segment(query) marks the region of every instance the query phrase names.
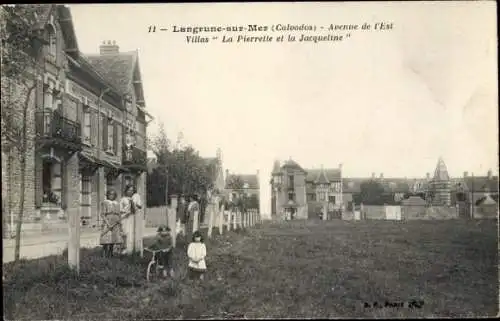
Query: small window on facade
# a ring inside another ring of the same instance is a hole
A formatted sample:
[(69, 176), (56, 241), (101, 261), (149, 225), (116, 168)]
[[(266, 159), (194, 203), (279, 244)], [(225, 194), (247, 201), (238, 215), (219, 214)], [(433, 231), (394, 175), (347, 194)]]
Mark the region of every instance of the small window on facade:
[(107, 133), (108, 137), (107, 138), (107, 147), (108, 151), (114, 151), (114, 125), (112, 121), (109, 121), (107, 127), (108, 125)]
[(91, 114), (89, 109), (88, 108), (84, 110), (83, 115), (83, 137), (84, 143), (89, 144), (91, 143)]
[(54, 58), (56, 57), (57, 53), (57, 39), (55, 30), (53, 26), (49, 26), (47, 27), (48, 45), (48, 53), (49, 57)]

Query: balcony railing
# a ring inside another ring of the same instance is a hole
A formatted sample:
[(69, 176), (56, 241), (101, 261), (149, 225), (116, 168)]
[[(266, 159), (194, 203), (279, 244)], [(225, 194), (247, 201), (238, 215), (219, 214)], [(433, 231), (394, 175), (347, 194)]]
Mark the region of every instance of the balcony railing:
[(36, 111), (36, 128), (37, 138), (40, 139), (52, 141), (55, 143), (68, 143), (76, 145), (80, 145), (82, 141), (81, 134), (81, 127), (79, 123), (66, 118), (61, 115), (60, 112), (51, 110)]
[(123, 155), (122, 163), (126, 166), (139, 165), (137, 166), (145, 167), (147, 163), (147, 152), (139, 149), (135, 147), (128, 148), (124, 147), (122, 155)]

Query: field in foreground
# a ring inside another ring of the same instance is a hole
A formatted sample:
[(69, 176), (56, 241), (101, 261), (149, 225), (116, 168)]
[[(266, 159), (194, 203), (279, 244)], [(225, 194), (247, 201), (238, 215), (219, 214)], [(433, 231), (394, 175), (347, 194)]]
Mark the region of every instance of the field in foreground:
[[(495, 221), (425, 221), (403, 222), (374, 221), (352, 222), (333, 221), (323, 222), (303, 222), (296, 221), (261, 225), (245, 231), (227, 233), (207, 242), (209, 271), (206, 282), (199, 284), (180, 278), (160, 284), (147, 284), (143, 278), (147, 260), (131, 257), (124, 257), (106, 261), (94, 250), (82, 250), (82, 273), (77, 280), (64, 267), (64, 256), (56, 256), (35, 260), (4, 264), (4, 313), (8, 319), (152, 319), (185, 318), (249, 318), (272, 317), (280, 318), (363, 317), (420, 317), (495, 316), (498, 311), (498, 283), (497, 228)], [(177, 271), (185, 271), (186, 259), (181, 244), (176, 253)], [(402, 307), (387, 307), (400, 303), (405, 303)]]

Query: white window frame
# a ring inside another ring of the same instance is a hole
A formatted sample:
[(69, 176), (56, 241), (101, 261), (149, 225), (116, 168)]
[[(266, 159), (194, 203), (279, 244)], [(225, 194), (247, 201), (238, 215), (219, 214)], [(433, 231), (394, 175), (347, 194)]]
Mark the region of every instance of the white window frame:
[(84, 144), (91, 146), (91, 126), (92, 128), (91, 112), (88, 106), (84, 106), (83, 113), (83, 129), (82, 133), (83, 139)]
[(107, 126), (108, 126), (107, 131), (107, 152), (112, 153), (114, 153), (114, 142), (115, 144), (114, 137), (114, 124), (113, 120), (109, 119)]

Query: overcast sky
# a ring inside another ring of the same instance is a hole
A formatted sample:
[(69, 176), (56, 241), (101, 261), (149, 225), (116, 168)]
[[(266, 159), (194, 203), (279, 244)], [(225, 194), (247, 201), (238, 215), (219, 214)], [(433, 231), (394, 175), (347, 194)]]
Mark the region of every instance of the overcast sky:
[[(102, 40), (115, 40), (123, 52), (138, 49), (147, 108), (157, 119), (148, 129), (151, 134), (157, 131), (159, 121), (163, 122), (171, 139), (175, 140), (179, 131), (183, 132), (185, 140), (199, 150), (203, 156), (214, 156), (218, 146), (222, 149), (225, 168), (238, 173), (254, 173), (260, 168), (262, 197), (269, 198), (269, 175), (274, 158), (283, 160), (291, 157), (305, 167), (334, 167), (343, 162), (345, 176), (362, 177), (381, 172), (387, 177), (421, 177), (434, 170), (439, 156), (443, 157), (451, 176), (462, 175), (463, 171), (485, 174), (489, 168), (498, 173), (498, 115), (496, 13), (495, 2), (487, 2), (331, 3), (272, 3), (71, 5), (79, 47), (83, 53), (96, 53)], [(149, 24), (172, 29), (173, 25), (313, 24), (317, 26), (333, 24), (394, 23), (392, 31), (352, 32), (350, 38), (342, 42), (229, 44), (211, 41), (207, 44), (187, 44), (185, 34), (168, 32), (147, 33)]]

